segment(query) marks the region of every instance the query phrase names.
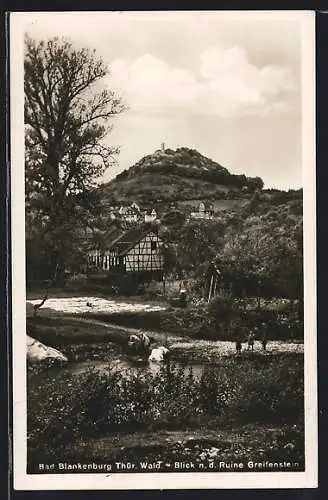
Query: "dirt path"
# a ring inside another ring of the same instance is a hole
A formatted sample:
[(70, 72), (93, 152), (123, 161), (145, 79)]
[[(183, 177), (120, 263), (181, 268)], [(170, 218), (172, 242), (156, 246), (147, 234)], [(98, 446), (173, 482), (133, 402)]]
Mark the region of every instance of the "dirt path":
[[(159, 332), (144, 330), (146, 329), (135, 328), (108, 323), (94, 319), (77, 317), (65, 316), (61, 316), (61, 318), (69, 319), (71, 321), (76, 321), (81, 323), (88, 324), (95, 326), (103, 327), (107, 329), (111, 329), (120, 331), (125, 333), (126, 335), (135, 334), (141, 331), (148, 335), (156, 340), (164, 342), (166, 340), (174, 342), (182, 342), (186, 343), (186, 338), (182, 336), (177, 335), (164, 332)], [(187, 341), (188, 344), (188, 338)], [(189, 341), (192, 342), (192, 340)]]
[[(171, 351), (180, 358), (198, 358), (204, 361), (209, 361), (219, 356), (230, 355), (235, 352), (235, 343), (227, 341), (214, 341), (188, 338), (170, 333), (142, 330), (154, 340), (156, 344), (168, 344)], [(68, 330), (70, 325), (76, 324), (82, 326), (84, 338), (88, 337), (89, 343), (93, 337), (95, 342), (106, 341), (107, 336), (109, 342), (122, 342), (128, 335), (140, 332), (140, 329), (113, 324), (91, 318), (82, 317), (67, 315), (59, 315), (57, 319), (58, 323), (57, 328), (62, 324), (63, 331)], [(280, 341), (272, 341), (268, 343), (267, 354), (288, 353), (304, 353), (304, 348), (303, 344), (291, 343)], [(260, 342), (255, 342), (254, 352), (262, 352), (262, 347)], [(56, 326), (56, 318), (52, 317), (51, 321)], [(74, 338), (75, 334), (72, 333), (72, 343), (74, 343)], [(246, 355), (246, 346), (244, 343), (244, 350)], [(87, 327), (90, 326), (90, 331)]]

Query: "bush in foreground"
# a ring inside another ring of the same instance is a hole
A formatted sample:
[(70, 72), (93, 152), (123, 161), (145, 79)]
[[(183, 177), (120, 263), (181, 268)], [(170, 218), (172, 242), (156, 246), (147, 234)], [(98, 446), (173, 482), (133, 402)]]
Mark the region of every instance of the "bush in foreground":
[(301, 422), (303, 417), (303, 358), (299, 356), (287, 356), (258, 361), (255, 355), (254, 362), (240, 358), (221, 360), (220, 364), (207, 367), (200, 378), (196, 378), (192, 372), (169, 364), (163, 367), (156, 375), (114, 371), (109, 368), (105, 371), (94, 370), (78, 375), (63, 374), (53, 379), (50, 369), (47, 377), (37, 381), (37, 376), (29, 373), (28, 416), (28, 436), (32, 447), (40, 443), (56, 447), (75, 439), (121, 432), (129, 432), (144, 429), (150, 430), (163, 429), (184, 429), (192, 427), (256, 423), (275, 425), (288, 424)]

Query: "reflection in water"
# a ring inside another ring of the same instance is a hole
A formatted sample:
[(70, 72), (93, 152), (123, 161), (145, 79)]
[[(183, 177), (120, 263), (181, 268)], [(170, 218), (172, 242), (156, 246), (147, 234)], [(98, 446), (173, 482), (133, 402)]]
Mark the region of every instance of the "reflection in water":
[[(55, 378), (62, 374), (80, 375), (91, 370), (95, 370), (103, 372), (108, 372), (109, 370), (120, 371), (123, 375), (124, 372), (156, 375), (160, 370), (164, 363), (149, 362), (147, 359), (132, 357), (122, 354), (115, 354), (112, 359), (104, 360), (95, 359), (86, 361), (70, 361), (64, 365), (59, 367), (52, 367), (40, 373), (36, 377), (40, 383), (41, 378)], [(188, 364), (174, 361), (172, 359), (172, 364), (178, 368), (183, 368), (187, 375), (191, 366), (192, 368), (193, 374), (196, 378), (200, 378), (204, 370), (205, 364), (192, 362)]]
[[(95, 360), (80, 362), (74, 362), (60, 369), (60, 371), (78, 375), (83, 373), (91, 369), (100, 370), (100, 371), (117, 370), (122, 373), (126, 372), (139, 373), (151, 373), (152, 375), (156, 375), (164, 364), (162, 363), (153, 363), (141, 358), (132, 358), (121, 356), (108, 361), (100, 360)], [(173, 364), (179, 368), (183, 367), (186, 374), (189, 373), (190, 366), (192, 367), (193, 373), (196, 378), (201, 377), (205, 365), (198, 363), (189, 364), (172, 361)]]

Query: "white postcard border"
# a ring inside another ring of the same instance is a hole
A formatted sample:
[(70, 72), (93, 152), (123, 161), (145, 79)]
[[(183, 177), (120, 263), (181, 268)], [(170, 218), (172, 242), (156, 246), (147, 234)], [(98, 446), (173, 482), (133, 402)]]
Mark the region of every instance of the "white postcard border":
[[(316, 319), (316, 260), (315, 115), (315, 13), (310, 11), (270, 11), (256, 12), (246, 11), (241, 12), (202, 12), (198, 15), (218, 15), (222, 19), (292, 19), (300, 22), (302, 45), (302, 126), (303, 160), (304, 224), (304, 293), (305, 315), (304, 321), (305, 391), (305, 472), (284, 472), (190, 473), (86, 474), (26, 474), (26, 309), (25, 272), (24, 141), (24, 109), (23, 54), (24, 24), (33, 13), (10, 13), (10, 83), (11, 139), (11, 216), (12, 238), (12, 348), (13, 374), (13, 466), (14, 488), (18, 490), (80, 490), (199, 489), (285, 488), (317, 488), (317, 358)], [(192, 12), (175, 12), (157, 13), (150, 12), (133, 14), (150, 16), (163, 15), (167, 17), (192, 15)], [(56, 15), (68, 15), (103, 16), (107, 13), (86, 12), (82, 13), (52, 13)]]

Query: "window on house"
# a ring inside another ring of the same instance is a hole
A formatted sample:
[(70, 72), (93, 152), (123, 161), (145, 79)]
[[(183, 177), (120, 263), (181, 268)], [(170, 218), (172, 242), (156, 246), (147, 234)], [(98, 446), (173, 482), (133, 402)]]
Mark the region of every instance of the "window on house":
[(155, 251), (157, 247), (157, 242), (155, 241), (151, 241), (151, 251)]

